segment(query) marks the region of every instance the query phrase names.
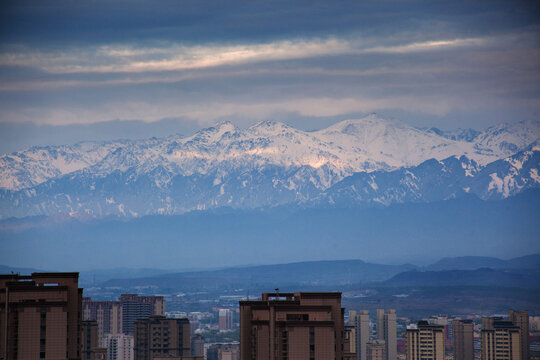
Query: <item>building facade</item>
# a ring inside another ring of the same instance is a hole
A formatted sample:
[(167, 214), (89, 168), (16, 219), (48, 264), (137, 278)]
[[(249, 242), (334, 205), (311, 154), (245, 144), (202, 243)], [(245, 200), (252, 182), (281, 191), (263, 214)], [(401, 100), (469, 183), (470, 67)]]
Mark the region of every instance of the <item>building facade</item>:
[(204, 338), (199, 334), (195, 334), (195, 335), (191, 337), (191, 355), (194, 356), (204, 356), (205, 351), (204, 350), (204, 343), (205, 345)]
[(481, 343), (481, 360), (522, 360), (521, 333), (520, 328), (511, 321), (502, 319), (501, 317), (482, 318)]
[(134, 327), (134, 360), (152, 360), (163, 357), (175, 357), (188, 358), (191, 356), (190, 343), (190, 327), (188, 319), (177, 319), (167, 318), (163, 316), (153, 316), (149, 318), (137, 320)]
[(129, 335), (134, 335), (134, 324), (139, 319), (148, 318), (154, 315), (159, 316), (165, 316), (165, 299), (161, 296), (140, 296), (136, 294), (122, 294), (119, 299), (122, 309), (122, 323), (123, 333)]
[(474, 324), (472, 320), (466, 320), (454, 319), (452, 322), (453, 344), (454, 350), (454, 360), (474, 360)]
[(445, 360), (445, 355), (444, 326), (440, 325), (434, 325), (422, 320), (418, 322), (417, 326), (414, 328), (408, 328), (406, 331), (407, 348), (406, 359), (409, 360)]
[(121, 334), (109, 334), (107, 337), (107, 348), (108, 360), (134, 360), (134, 341), (133, 336), (129, 335)]
[(100, 346), (99, 338), (98, 333), (98, 323), (94, 320), (83, 321), (82, 322), (81, 338), (82, 346), (82, 353), (81, 360), (107, 360), (107, 349)]
[(385, 344), (385, 360), (396, 360), (397, 356), (397, 339), (396, 318), (396, 314), (395, 310), (391, 309), (386, 311), (386, 312), (382, 309), (377, 309), (377, 339), (384, 340)]
[(321, 292), (313, 293), (299, 292), (301, 293), (264, 293), (260, 301), (240, 301), (240, 360), (308, 359), (327, 360), (342, 359), (343, 355), (344, 319), (344, 311), (341, 307), (341, 293), (325, 293)]
[(366, 360), (385, 360), (386, 356), (385, 351), (386, 348), (384, 340), (383, 340), (375, 339), (377, 340), (368, 341), (366, 345)]
[(356, 335), (356, 356), (357, 360), (367, 360), (367, 344), (370, 339), (370, 324), (369, 313), (367, 310), (362, 310), (358, 315), (357, 313), (355, 321)]
[(219, 330), (231, 330), (233, 327), (233, 312), (229, 309), (220, 309), (219, 312), (219, 325), (218, 323)]
[(509, 319), (514, 325), (519, 327), (520, 331), (521, 345), (521, 353), (522, 359), (527, 360), (529, 359), (529, 315), (527, 310), (521, 311), (513, 310), (509, 310)]
[(95, 320), (98, 325), (98, 337), (100, 345), (106, 347), (106, 339), (109, 334), (115, 335), (123, 333), (123, 320), (122, 307), (119, 301), (93, 301), (89, 298), (85, 297), (83, 300), (83, 320)]
[(78, 288), (78, 273), (33, 273), (27, 277), (15, 274), (0, 276), (0, 357), (7, 360), (24, 359), (80, 359), (81, 355), (82, 289)]

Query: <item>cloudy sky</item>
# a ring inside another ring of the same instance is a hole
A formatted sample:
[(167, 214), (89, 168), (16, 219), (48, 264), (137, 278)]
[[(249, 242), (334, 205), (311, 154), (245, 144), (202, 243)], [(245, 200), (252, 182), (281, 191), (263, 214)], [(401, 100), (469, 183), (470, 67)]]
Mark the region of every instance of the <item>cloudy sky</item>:
[(222, 120), (230, 120), (241, 126), (268, 119), (283, 121), (304, 129), (314, 129), (339, 120), (373, 112), (418, 126), (434, 126), (446, 129), (461, 127), (483, 128), (492, 124), (538, 118), (540, 106), (540, 7), (536, 1), (267, 1), (3, 1), (0, 7), (0, 131), (14, 143), (25, 143), (38, 125), (43, 130), (62, 129), (61, 134), (83, 127), (98, 138), (104, 134), (92, 124), (114, 121), (114, 128), (128, 137), (149, 133), (149, 126), (132, 120), (151, 122), (156, 130), (187, 133)]

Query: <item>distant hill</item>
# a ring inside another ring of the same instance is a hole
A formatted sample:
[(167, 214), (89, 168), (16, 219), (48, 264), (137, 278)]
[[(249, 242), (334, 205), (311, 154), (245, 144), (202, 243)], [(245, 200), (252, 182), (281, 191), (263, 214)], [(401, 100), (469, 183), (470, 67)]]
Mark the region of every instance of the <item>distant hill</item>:
[(509, 287), (536, 287), (540, 286), (540, 270), (499, 270), (483, 268), (474, 270), (454, 270), (432, 271), (420, 271), (414, 270), (401, 273), (384, 282), (384, 285), (409, 287), (412, 286), (432, 286), (436, 287), (445, 286), (486, 286)]
[[(540, 283), (535, 277), (540, 275), (540, 269), (535, 261), (540, 257), (538, 254), (509, 260), (486, 257), (467, 257), (445, 258), (426, 268), (463, 266), (463, 269), (457, 269), (438, 271), (426, 271), (409, 264), (396, 266), (368, 263), (361, 260), (344, 260), (303, 262), (284, 264), (228, 268), (219, 270), (173, 273), (141, 278), (107, 280), (102, 286), (114, 286), (129, 287), (154, 285), (162, 289), (166, 288), (187, 291), (226, 288), (270, 288), (292, 286), (323, 286), (377, 283), (394, 286), (466, 286), (470, 285), (527, 286), (535, 286)], [(485, 267), (475, 270), (469, 269), (480, 265)], [(486, 268), (485, 265), (492, 265), (495, 269)]]
[(323, 286), (357, 284), (384, 280), (396, 274), (416, 268), (412, 265), (386, 265), (367, 263), (360, 260), (343, 260), (339, 261), (319, 261), (272, 265), (229, 268), (221, 270), (176, 273), (144, 278), (130, 279), (116, 279), (105, 282), (102, 286), (116, 286), (129, 287), (153, 285), (162, 289), (166, 288), (185, 291), (202, 290), (214, 290), (220, 288), (265, 288), (272, 289), (279, 287), (295, 285), (314, 286)]
[(507, 260), (503, 260), (498, 258), (492, 257), (471, 256), (443, 258), (435, 263), (425, 267), (425, 270), (471, 270), (483, 268), (500, 269), (540, 269), (540, 253)]
[[(119, 286), (125, 288), (143, 286), (156, 286), (161, 289), (180, 291), (196, 291), (244, 288), (265, 288), (305, 286), (312, 287), (344, 286), (363, 284), (390, 286), (469, 286), (486, 285), (529, 287), (540, 285), (540, 253), (507, 260), (492, 257), (468, 256), (462, 257), (444, 258), (431, 265), (421, 268), (411, 264), (399, 265), (387, 265), (365, 262), (361, 260), (346, 260), (316, 261), (269, 265), (234, 267), (215, 270), (187, 271), (171, 273), (167, 270), (150, 268), (131, 268), (99, 269), (80, 272), (80, 283), (84, 286), (92, 284), (107, 287)], [(28, 274), (40, 270), (28, 268), (18, 268), (0, 265), (0, 273), (14, 273)]]

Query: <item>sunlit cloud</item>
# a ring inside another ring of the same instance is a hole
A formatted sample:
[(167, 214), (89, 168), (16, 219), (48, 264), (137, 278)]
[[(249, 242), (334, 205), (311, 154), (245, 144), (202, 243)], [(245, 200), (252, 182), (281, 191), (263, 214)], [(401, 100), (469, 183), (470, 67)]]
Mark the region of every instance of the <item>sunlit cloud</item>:
[(274, 42), (261, 44), (188, 46), (172, 45), (160, 48), (137, 48), (122, 46), (105, 46), (94, 49), (73, 49), (69, 52), (35, 52), (29, 49), (20, 48), (0, 55), (0, 66), (28, 66), (38, 68), (48, 73), (57, 74), (84, 73), (134, 73), (190, 70), (240, 64), (348, 54), (393, 53), (401, 53), (438, 50), (448, 48), (481, 46), (493, 40), (478, 38), (429, 41), (388, 46), (367, 47), (365, 41), (330, 38), (331, 39), (318, 39)]
[(401, 54), (425, 51), (431, 51), (459, 47), (473, 47), (482, 46), (495, 41), (491, 38), (465, 38), (463, 39), (444, 40), (434, 41), (429, 41), (405, 44), (394, 46), (380, 46), (364, 49), (359, 52), (363, 53), (394, 53)]

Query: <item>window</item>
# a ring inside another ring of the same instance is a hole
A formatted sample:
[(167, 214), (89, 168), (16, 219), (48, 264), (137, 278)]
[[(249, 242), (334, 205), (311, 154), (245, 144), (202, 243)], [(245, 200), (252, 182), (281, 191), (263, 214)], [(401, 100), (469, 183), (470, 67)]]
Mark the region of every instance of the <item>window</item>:
[(289, 321), (308, 321), (309, 319), (309, 315), (307, 314), (287, 314), (286, 319)]
[(40, 352), (40, 359), (45, 359), (45, 352), (43, 351), (44, 352)]

